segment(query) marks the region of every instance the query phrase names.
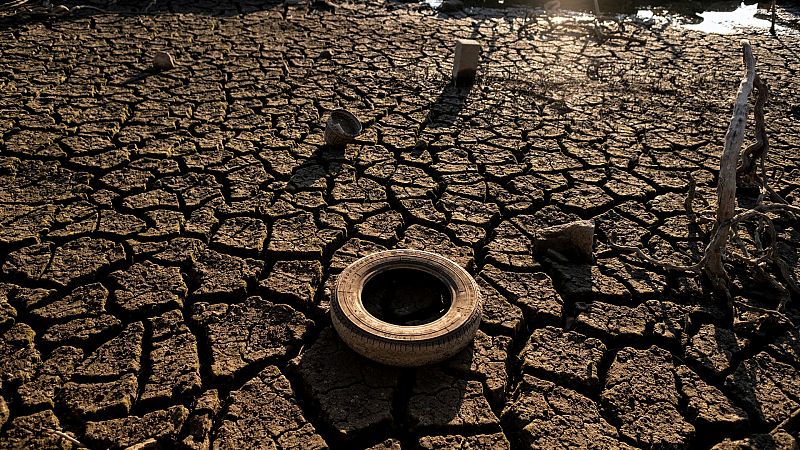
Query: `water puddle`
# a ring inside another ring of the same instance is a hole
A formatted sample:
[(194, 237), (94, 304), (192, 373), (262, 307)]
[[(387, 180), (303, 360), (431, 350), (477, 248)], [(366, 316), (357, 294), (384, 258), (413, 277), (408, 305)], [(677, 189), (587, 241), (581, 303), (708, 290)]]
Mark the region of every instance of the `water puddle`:
[[(638, 22), (649, 24), (673, 23), (685, 29), (715, 34), (732, 34), (750, 31), (764, 32), (770, 29), (771, 21), (764, 17), (768, 14), (763, 8), (759, 14), (758, 3), (747, 4), (743, 1), (689, 2), (652, 0), (646, 1), (627, 0), (605, 1), (600, 0), (601, 9), (606, 13), (618, 14), (622, 17), (629, 17)], [(507, 7), (530, 7), (541, 10), (540, 2), (536, 0), (461, 0), (465, 6), (502, 8)], [(561, 0), (562, 14), (569, 15), (579, 12), (593, 16), (590, 11), (586, 11), (586, 1)], [(449, 0), (421, 0), (435, 9)], [(788, 31), (786, 27), (776, 25), (777, 31)]]
[[(696, 14), (702, 20), (698, 23), (690, 23), (682, 24), (683, 28), (707, 33), (722, 34), (731, 34), (749, 30), (770, 30), (771, 21), (755, 17), (758, 11), (758, 4), (746, 5), (743, 1), (739, 7), (732, 11), (707, 11)], [(782, 27), (776, 26), (777, 30)]]

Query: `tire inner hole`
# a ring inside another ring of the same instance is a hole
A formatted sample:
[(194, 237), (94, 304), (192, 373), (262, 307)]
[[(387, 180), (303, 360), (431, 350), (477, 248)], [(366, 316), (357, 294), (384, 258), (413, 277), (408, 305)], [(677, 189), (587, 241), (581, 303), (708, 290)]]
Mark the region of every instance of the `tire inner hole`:
[(362, 290), (361, 301), (367, 311), (377, 319), (394, 325), (409, 326), (419, 325), (432, 322), (441, 317), (446, 313), (452, 303), (451, 294), (446, 284), (432, 274), (419, 270), (403, 268), (387, 270), (376, 275), (367, 281)]

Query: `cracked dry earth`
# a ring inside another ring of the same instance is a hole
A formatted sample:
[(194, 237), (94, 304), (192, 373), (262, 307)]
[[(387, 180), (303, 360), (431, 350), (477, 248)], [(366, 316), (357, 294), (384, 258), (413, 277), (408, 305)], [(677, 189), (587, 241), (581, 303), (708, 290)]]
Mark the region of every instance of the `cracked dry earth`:
[[(713, 202), (719, 154), (741, 68), (739, 38), (628, 24), (623, 38), (598, 43), (588, 28), (571, 22), (524, 21), (525, 12), (482, 10), (441, 18), (413, 6), (350, 4), (327, 10), (248, 3), (162, 1), (148, 14), (101, 13), (45, 22), (4, 20), (0, 29), (0, 186), (0, 448), (75, 448), (53, 431), (65, 432), (90, 448), (376, 448), (796, 448), (800, 402), (800, 341), (787, 326), (731, 327), (720, 305), (697, 278), (668, 274), (611, 250), (609, 234), (661, 257), (697, 253), (705, 237), (685, 219), (683, 203), (690, 173), (698, 180), (698, 196)], [(333, 332), (326, 312), (335, 275), (358, 257), (386, 248), (421, 248), (451, 257), (475, 275), (484, 296), (484, 320), (472, 346), (438, 366), (401, 370), (373, 364), (350, 351)], [(772, 166), (785, 169), (773, 187), (796, 206), (800, 195), (800, 65), (798, 36), (786, 36), (751, 35), (759, 71), (773, 91), (767, 114)], [(580, 266), (553, 256), (535, 256), (530, 244), (539, 229), (580, 218), (597, 220), (596, 262)], [(483, 43), (482, 77), (470, 88), (448, 86), (453, 39), (472, 36)], [(346, 106), (365, 122), (365, 133), (344, 150), (325, 148), (322, 141), (325, 112)], [(800, 228), (783, 223), (779, 250), (799, 276)], [(774, 308), (758, 281), (739, 277), (737, 293), (743, 301)], [(153, 52), (170, 51), (179, 67), (163, 73), (149, 72)]]

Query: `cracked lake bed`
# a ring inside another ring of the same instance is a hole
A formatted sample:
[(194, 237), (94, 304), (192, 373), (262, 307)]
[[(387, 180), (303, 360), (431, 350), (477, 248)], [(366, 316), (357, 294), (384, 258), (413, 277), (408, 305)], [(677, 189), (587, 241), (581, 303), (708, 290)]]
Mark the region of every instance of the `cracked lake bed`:
[[(771, 96), (766, 109), (771, 187), (791, 204), (800, 205), (800, 36), (797, 32), (708, 34), (663, 23), (624, 22), (600, 40), (591, 23), (571, 16), (549, 17), (516, 8), (437, 13), (415, 4), (361, 3), (297, 5), (163, 0), (146, 12), (123, 4), (103, 13), (89, 10), (60, 19), (0, 17), (0, 448), (78, 448), (69, 437), (89, 448), (424, 448), (796, 448), (800, 430), (800, 341), (796, 327), (757, 319), (745, 310), (732, 327), (724, 307), (701, 277), (668, 272), (614, 249), (612, 238), (678, 264), (692, 261), (707, 242), (707, 233), (684, 214), (690, 178), (696, 181), (696, 208), (714, 204), (724, 137), (742, 70), (740, 38), (749, 39)], [(400, 370), (369, 361), (350, 350), (333, 331), (328, 313), (336, 276), (357, 258), (394, 247), (423, 250), (447, 256), (470, 272), (482, 290), (483, 321), (471, 346), (436, 366)], [(544, 228), (592, 218), (595, 224), (594, 261), (585, 264), (533, 251), (535, 237)], [(452, 84), (450, 77), (455, 39), (475, 39), (483, 46), (478, 77), (473, 84)], [(323, 145), (326, 115), (344, 107), (362, 120), (364, 132), (343, 149)], [(776, 308), (769, 286), (734, 270), (737, 299), (765, 308)], [(780, 254), (799, 278), (800, 225), (788, 221), (778, 227)], [(174, 57), (174, 69), (152, 70), (153, 54), (163, 51)], [(784, 313), (798, 323), (796, 294)]]

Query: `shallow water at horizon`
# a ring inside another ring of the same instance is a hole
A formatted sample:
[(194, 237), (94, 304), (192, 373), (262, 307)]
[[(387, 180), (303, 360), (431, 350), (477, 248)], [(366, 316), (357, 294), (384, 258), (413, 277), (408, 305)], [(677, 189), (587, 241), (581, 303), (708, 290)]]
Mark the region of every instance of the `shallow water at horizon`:
[[(703, 20), (699, 23), (687, 24), (682, 24), (684, 28), (708, 33), (721, 34), (730, 34), (745, 30), (759, 30), (757, 29), (770, 30), (771, 21), (755, 17), (758, 10), (758, 4), (746, 5), (743, 1), (738, 8), (733, 11), (707, 11), (697, 14)], [(776, 26), (777, 30), (782, 27)]]
[[(672, 2), (660, 2), (656, 1), (657, 5), (648, 6), (648, 2), (641, 1), (642, 5), (618, 14), (628, 15), (642, 21), (671, 21), (686, 29), (715, 34), (731, 34), (751, 30), (769, 30), (772, 21), (756, 17), (759, 6), (757, 2), (749, 4), (741, 0), (737, 7), (735, 2), (714, 2), (709, 5), (701, 5), (701, 9), (697, 10), (697, 2), (683, 3), (678, 1)], [(491, 0), (479, 1), (462, 0), (469, 7), (519, 7), (530, 6), (530, 0)], [(439, 7), (445, 0), (422, 0), (434, 9)], [(563, 9), (571, 12), (569, 0), (562, 0), (567, 6)], [(585, 13), (590, 11), (580, 8), (576, 8), (574, 13)], [(776, 24), (777, 31), (787, 31), (785, 27)], [(628, 8), (637, 1), (624, 2)], [(604, 10), (604, 2), (600, 0), (601, 10)]]

